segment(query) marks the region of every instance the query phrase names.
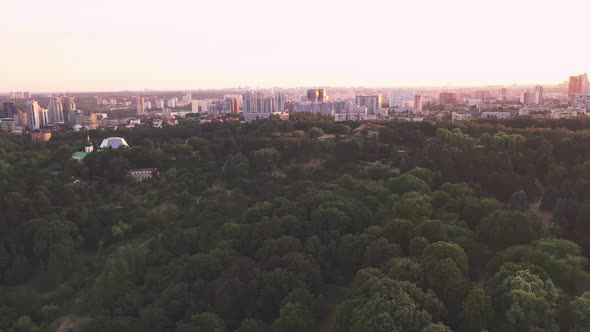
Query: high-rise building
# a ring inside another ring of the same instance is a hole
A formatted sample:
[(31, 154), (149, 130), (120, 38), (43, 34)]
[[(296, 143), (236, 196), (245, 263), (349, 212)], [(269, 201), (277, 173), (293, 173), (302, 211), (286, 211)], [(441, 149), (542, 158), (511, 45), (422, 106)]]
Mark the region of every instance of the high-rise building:
[(29, 130), (36, 130), (40, 129), (40, 118), (39, 114), (40, 110), (40, 107), (37, 101), (33, 100), (31, 101), (27, 101), (27, 116), (28, 124), (27, 126)]
[(285, 102), (284, 95), (282, 92), (278, 92), (276, 95), (276, 101), (277, 111), (281, 112), (285, 111)]
[(271, 113), (275, 112), (275, 100), (273, 96), (269, 96), (269, 97), (264, 98), (263, 107), (263, 113)]
[(152, 102), (148, 100), (146, 100), (145, 103), (145, 109), (147, 110), (151, 110), (152, 108)]
[(568, 94), (577, 94), (581, 93), (581, 81), (579, 77), (580, 76), (571, 76), (569, 77)]
[(252, 91), (248, 91), (242, 94), (243, 101), (243, 113), (256, 113), (256, 103), (254, 94)]
[(263, 92), (262, 92), (259, 91), (255, 93), (255, 112), (264, 112), (264, 104), (265, 96)]
[(194, 113), (199, 113), (199, 101), (197, 100), (191, 100), (191, 112)]
[(590, 84), (588, 80), (588, 76), (585, 72), (584, 74), (576, 76), (570, 76), (569, 79), (568, 90), (568, 94), (572, 95), (573, 94), (589, 94), (590, 92)]
[(533, 94), (533, 103), (539, 105), (543, 104), (543, 101), (544, 91), (543, 87), (538, 85), (537, 87), (536, 85)]
[(49, 118), (49, 114), (48, 109), (41, 107), (39, 110), (39, 117), (40, 125), (41, 127), (45, 127), (49, 126), (50, 122)]
[(307, 90), (307, 100), (310, 102), (317, 102), (319, 98), (319, 90), (317, 89), (311, 89)]
[(407, 104), (408, 102), (412, 102), (414, 98), (414, 94), (413, 91), (409, 90), (405, 90), (397, 89), (398, 90), (393, 90), (388, 93), (389, 103), (389, 107), (393, 108), (394, 107), (404, 107), (404, 104)]
[(423, 96), (419, 94), (416, 94), (414, 97), (414, 105), (415, 113), (420, 114), (423, 112)]
[(588, 77), (586, 73), (582, 74), (584, 75), (580, 75), (581, 84), (580, 82), (581, 88), (581, 93), (584, 94), (590, 94), (590, 83), (588, 79)]
[(164, 100), (160, 99), (159, 99), (157, 100), (156, 101), (156, 108), (159, 109), (163, 109), (165, 108), (165, 104)]
[(232, 114), (238, 114), (239, 112), (239, 102), (238, 97), (235, 97), (235, 96), (231, 98), (231, 105), (230, 110)]
[(362, 107), (367, 107), (367, 112), (370, 114), (374, 114), (380, 109), (381, 105), (381, 95), (377, 94), (378, 95), (364, 95), (356, 96), (355, 99), (357, 106)]
[(15, 103), (13, 102), (4, 102), (3, 105), (2, 113), (0, 117), (5, 118), (11, 118), (16, 114), (16, 110)]
[(49, 112), (49, 122), (52, 123), (63, 123), (64, 121), (64, 117), (63, 106), (62, 101), (60, 97), (51, 97), (53, 98), (49, 98), (49, 104), (48, 102)]
[(67, 96), (65, 101), (63, 101), (63, 106), (64, 112), (68, 112), (73, 111), (77, 109), (75, 99), (75, 97), (71, 96), (68, 97)]
[(167, 101), (167, 107), (170, 108), (176, 108), (176, 106), (177, 98), (172, 98)]
[(318, 89), (317, 92), (317, 96), (318, 102), (323, 103), (328, 101), (329, 99), (327, 93), (325, 89)]
[(188, 93), (182, 97), (182, 101), (187, 104), (189, 104), (190, 103), (192, 99), (192, 94), (190, 93)]
[(478, 90), (480, 91), (475, 91), (475, 93), (474, 95), (475, 99), (479, 99), (483, 101), (483, 100), (487, 100), (491, 99), (491, 92), (488, 90)]
[(457, 93), (443, 92), (439, 94), (439, 100), (440, 104), (445, 105), (453, 105), (457, 103)]
[(142, 96), (137, 96), (136, 99), (136, 110), (138, 115), (141, 115), (145, 113), (145, 98)]

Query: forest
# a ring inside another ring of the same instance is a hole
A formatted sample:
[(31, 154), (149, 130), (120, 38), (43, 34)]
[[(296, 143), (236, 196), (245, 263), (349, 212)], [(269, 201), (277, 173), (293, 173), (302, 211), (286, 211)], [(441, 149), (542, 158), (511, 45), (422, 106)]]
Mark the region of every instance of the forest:
[[(250, 123), (224, 122), (200, 124), (186, 120), (177, 126), (77, 132), (54, 132), (51, 141), (40, 145), (27, 136), (0, 134), (0, 332), (67, 331), (292, 332), (298, 331), (369, 332), (590, 331), (590, 120), (538, 120), (522, 118), (454, 123), (364, 122), (336, 123), (319, 115), (297, 114), (287, 121), (268, 119)], [(91, 152), (81, 163), (71, 159), (72, 152), (81, 150), (88, 135), (96, 148), (105, 137), (121, 136), (131, 147)], [(139, 183), (126, 175), (129, 168), (158, 168), (157, 176)]]

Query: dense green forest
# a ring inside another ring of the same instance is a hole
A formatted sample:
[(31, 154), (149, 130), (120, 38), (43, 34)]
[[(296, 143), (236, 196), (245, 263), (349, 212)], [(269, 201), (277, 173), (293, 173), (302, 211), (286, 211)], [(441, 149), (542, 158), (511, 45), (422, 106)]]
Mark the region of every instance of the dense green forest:
[[(82, 147), (87, 133), (57, 133), (43, 146), (24, 136), (0, 135), (0, 331), (199, 331), (279, 332), (292, 331), (401, 331), (432, 332), (455, 331), (590, 331), (590, 120), (541, 121), (524, 118), (457, 123), (335, 123), (313, 115), (300, 115), (288, 121), (267, 120), (250, 123), (187, 123), (159, 129), (141, 128), (89, 132), (95, 146), (105, 137), (122, 136), (131, 148), (93, 152), (80, 164), (69, 157)], [(126, 176), (128, 168), (157, 167), (160, 175), (144, 182), (135, 182)]]

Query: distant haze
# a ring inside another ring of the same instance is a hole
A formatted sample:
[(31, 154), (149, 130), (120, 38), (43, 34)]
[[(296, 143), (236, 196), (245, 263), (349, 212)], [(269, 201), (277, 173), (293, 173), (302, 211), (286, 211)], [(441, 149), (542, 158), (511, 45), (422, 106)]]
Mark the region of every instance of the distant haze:
[(330, 85), (335, 86), (446, 86), (500, 84), (553, 84), (590, 69), (590, 47), (588, 41), (590, 6), (587, 0), (546, 1), (542, 0), (472, 0), (352, 1), (318, 0), (279, 1), (263, 0), (172, 0), (164, 1), (106, 0), (96, 1), (52, 0), (19, 0), (2, 2), (0, 27), (0, 90), (64, 91), (221, 88), (243, 86), (257, 87)]

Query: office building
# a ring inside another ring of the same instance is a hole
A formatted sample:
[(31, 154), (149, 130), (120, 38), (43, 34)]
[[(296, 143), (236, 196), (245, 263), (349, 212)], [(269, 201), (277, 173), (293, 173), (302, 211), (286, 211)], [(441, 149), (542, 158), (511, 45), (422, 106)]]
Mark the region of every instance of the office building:
[(40, 129), (40, 118), (39, 114), (40, 110), (40, 107), (37, 101), (33, 100), (31, 101), (27, 101), (26, 105), (27, 111), (27, 120), (28, 122), (27, 126), (29, 130), (36, 130)]
[(420, 114), (423, 112), (423, 96), (419, 94), (418, 94), (414, 96), (414, 105), (415, 113)]
[(141, 115), (145, 113), (145, 98), (142, 96), (137, 96), (136, 99), (136, 110), (138, 115)]
[(151, 110), (152, 108), (152, 102), (148, 100), (146, 100), (145, 103), (145, 110)]
[(317, 102), (319, 98), (319, 90), (317, 89), (311, 89), (307, 90), (307, 100), (310, 102)]
[(357, 96), (355, 97), (356, 105), (360, 107), (366, 107), (369, 114), (376, 114), (379, 109), (380, 109), (381, 105), (381, 95), (377, 94), (379, 95), (363, 95)]
[(200, 101), (192, 99), (190, 103), (191, 105), (191, 112), (194, 113), (199, 113), (199, 102)]
[(61, 98), (57, 97), (51, 97), (53, 98), (49, 98), (49, 104), (48, 102), (49, 112), (49, 122), (52, 123), (62, 123), (64, 122), (64, 118), (63, 105)]
[(16, 110), (15, 103), (13, 102), (4, 102), (3, 105), (2, 111), (0, 117), (5, 118), (12, 118), (17, 113)]
[(453, 105), (457, 103), (457, 93), (443, 92), (439, 94), (439, 100), (440, 104), (445, 105)]

